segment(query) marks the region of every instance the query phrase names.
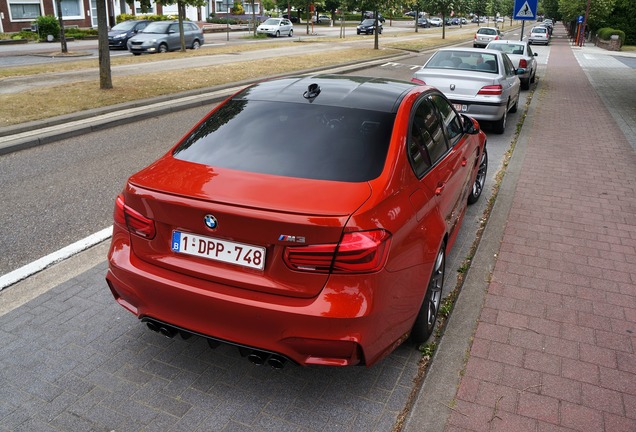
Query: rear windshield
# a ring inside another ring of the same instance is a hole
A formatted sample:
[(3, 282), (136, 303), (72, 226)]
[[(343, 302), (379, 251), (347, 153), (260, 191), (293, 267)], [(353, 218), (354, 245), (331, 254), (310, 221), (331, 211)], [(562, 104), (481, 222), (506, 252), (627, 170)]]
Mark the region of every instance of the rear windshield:
[(478, 34), (491, 35), (496, 35), (497, 33), (495, 29), (487, 28), (480, 28), (477, 32)]
[(488, 53), (484, 53), (472, 51), (439, 51), (432, 56), (430, 60), (426, 63), (425, 68), (444, 69), (467, 70), (473, 70), (481, 72), (493, 73), (498, 73), (498, 64), (496, 54)]
[(534, 28), (532, 31), (532, 33), (546, 33), (546, 29), (544, 28)]
[(379, 176), (383, 168), (387, 153), (395, 114), (361, 109), (266, 101), (231, 100), (207, 119), (175, 149), (173, 155), (178, 159), (211, 166), (272, 175), (334, 181), (359, 182), (371, 180)]

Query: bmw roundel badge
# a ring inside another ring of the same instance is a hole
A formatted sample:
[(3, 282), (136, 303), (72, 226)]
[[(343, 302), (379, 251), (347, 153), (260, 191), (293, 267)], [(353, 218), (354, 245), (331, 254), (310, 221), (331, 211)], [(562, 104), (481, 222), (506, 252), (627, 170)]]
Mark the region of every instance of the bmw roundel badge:
[(217, 219), (212, 215), (208, 214), (209, 215), (205, 215), (204, 220), (206, 226), (211, 229), (215, 229), (218, 225)]

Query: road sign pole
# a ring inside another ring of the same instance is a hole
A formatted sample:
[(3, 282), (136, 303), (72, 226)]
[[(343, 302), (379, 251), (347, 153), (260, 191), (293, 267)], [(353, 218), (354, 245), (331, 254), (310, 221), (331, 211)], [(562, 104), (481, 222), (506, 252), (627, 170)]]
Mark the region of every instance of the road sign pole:
[(523, 41), (524, 34), (525, 20), (523, 20), (522, 23), (520, 39), (520, 41)]

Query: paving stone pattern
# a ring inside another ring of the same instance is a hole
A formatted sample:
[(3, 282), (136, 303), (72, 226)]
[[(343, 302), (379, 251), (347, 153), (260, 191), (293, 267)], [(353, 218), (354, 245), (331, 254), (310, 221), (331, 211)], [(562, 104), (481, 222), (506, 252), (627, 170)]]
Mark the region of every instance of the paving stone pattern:
[(150, 331), (131, 314), (116, 304), (104, 280), (106, 262), (0, 317), (0, 431), (353, 431), (391, 431), (413, 387), (419, 355), (412, 345), (405, 344), (384, 361), (370, 369), (363, 367), (338, 368), (300, 367), (289, 364), (282, 370), (253, 365), (239, 355), (236, 348), (222, 346), (213, 351), (201, 337), (167, 339)]
[(636, 432), (636, 154), (579, 66), (561, 27), (552, 46), (546, 73), (534, 97), (538, 106), (533, 125), (529, 124), (529, 139), (512, 206), (467, 365), (446, 428), (446, 432), (469, 431), (531, 431)]

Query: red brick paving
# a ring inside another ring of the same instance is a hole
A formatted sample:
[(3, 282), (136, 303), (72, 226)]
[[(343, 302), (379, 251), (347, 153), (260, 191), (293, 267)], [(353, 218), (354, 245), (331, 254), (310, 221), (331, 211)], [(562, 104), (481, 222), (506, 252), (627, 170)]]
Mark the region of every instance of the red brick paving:
[[(500, 250), (467, 364), (456, 397), (456, 402), (445, 431), (636, 432), (636, 156), (577, 62), (567, 38), (554, 38), (546, 73), (534, 95), (536, 109), (530, 131), (524, 160)], [(564, 29), (556, 28), (555, 36), (564, 35)]]

